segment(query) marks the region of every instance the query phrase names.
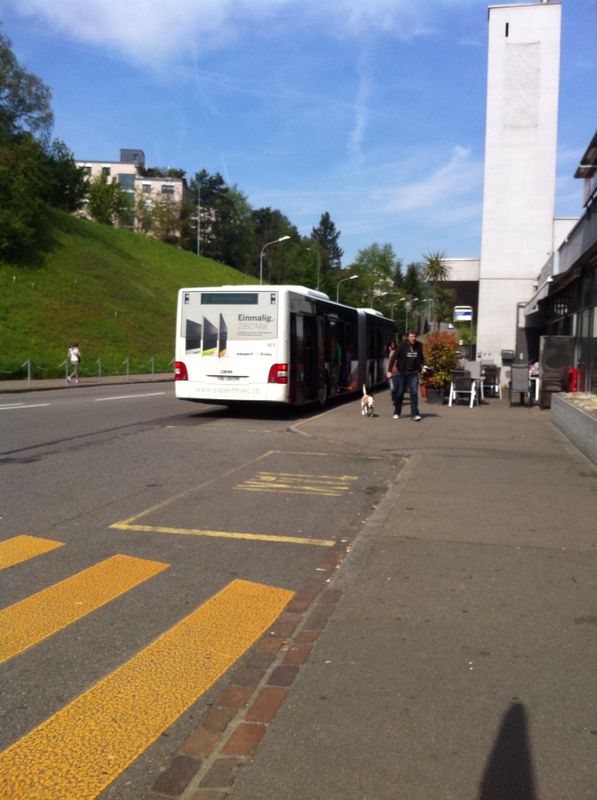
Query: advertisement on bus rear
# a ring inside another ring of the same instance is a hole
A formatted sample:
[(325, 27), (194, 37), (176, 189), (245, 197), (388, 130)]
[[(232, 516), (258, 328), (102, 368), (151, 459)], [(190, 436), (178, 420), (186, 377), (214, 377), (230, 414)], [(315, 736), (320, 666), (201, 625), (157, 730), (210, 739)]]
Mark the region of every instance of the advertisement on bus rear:
[(253, 341), (273, 340), (277, 337), (278, 321), (278, 299), (277, 292), (243, 291), (228, 292), (216, 291), (189, 291), (183, 293), (181, 322), (186, 352), (206, 356), (243, 355), (243, 345)]

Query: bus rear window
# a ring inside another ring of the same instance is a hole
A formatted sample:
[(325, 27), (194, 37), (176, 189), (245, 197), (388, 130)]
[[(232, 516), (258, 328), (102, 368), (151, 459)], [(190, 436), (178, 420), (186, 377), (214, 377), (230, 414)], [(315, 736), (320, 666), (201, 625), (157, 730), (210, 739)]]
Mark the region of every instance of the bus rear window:
[(201, 303), (204, 305), (258, 305), (258, 293), (209, 293), (201, 293)]

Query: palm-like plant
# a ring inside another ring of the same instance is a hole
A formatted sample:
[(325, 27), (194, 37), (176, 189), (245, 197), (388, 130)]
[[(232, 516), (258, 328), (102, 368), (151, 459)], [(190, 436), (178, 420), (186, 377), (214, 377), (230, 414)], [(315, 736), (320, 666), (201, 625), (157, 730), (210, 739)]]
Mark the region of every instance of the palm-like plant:
[(433, 251), (424, 255), (423, 273), (426, 281), (431, 286), (432, 294), (432, 309), (431, 316), (436, 326), (440, 320), (440, 299), (443, 287), (442, 283), (446, 282), (449, 278), (449, 268), (445, 261), (445, 254), (438, 251)]

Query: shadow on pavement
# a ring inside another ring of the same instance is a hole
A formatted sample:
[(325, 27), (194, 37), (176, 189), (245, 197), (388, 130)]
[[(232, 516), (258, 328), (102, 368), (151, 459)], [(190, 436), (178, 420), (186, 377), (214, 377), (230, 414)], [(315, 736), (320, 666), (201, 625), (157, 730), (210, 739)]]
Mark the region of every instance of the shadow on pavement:
[(529, 741), (527, 716), (523, 704), (514, 702), (504, 716), (481, 782), (478, 800), (539, 800), (536, 793), (531, 750)]

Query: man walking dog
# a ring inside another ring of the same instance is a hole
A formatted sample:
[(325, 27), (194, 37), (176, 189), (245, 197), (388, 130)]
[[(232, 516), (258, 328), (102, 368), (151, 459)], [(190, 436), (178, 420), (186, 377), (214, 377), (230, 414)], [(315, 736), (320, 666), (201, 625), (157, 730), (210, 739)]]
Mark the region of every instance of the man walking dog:
[[(387, 378), (393, 381), (394, 419), (399, 419), (401, 414), (404, 395), (407, 386), (410, 394), (411, 416), (413, 421), (420, 421), (421, 417), (419, 413), (418, 400), (419, 376), (424, 364), (424, 358), (422, 344), (417, 341), (415, 330), (409, 330), (405, 341), (400, 342), (397, 350), (391, 355), (388, 365)], [(395, 362), (397, 366), (397, 372), (392, 372)]]

